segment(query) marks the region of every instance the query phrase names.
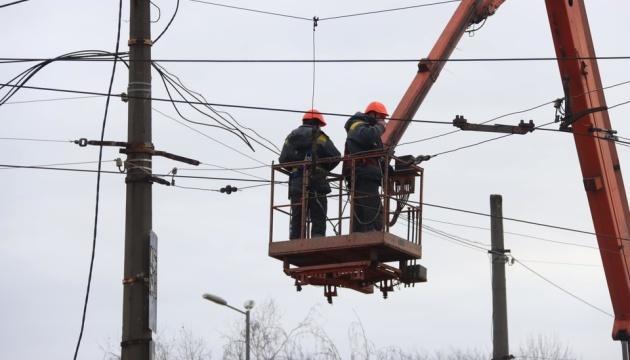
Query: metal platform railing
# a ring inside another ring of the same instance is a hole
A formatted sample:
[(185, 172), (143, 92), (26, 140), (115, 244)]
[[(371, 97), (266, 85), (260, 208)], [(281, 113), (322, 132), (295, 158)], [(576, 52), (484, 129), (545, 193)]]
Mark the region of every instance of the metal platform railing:
[[(371, 219), (361, 219), (357, 214), (357, 210), (362, 198), (370, 196), (369, 194), (360, 194), (355, 191), (357, 182), (363, 180), (357, 173), (357, 169), (368, 164), (377, 164), (382, 173), (382, 180), (378, 195), (380, 209), (376, 210), (380, 220), (375, 221), (377, 231), (388, 232), (397, 222), (404, 222), (403, 233), (397, 227), (399, 236), (415, 244), (421, 245), (423, 169), (413, 163), (413, 157), (397, 157), (384, 152), (372, 152), (363, 154), (333, 158), (319, 159), (315, 162), (308, 160), (273, 165), (271, 173), (271, 197), (269, 243), (277, 240), (274, 235), (274, 228), (277, 214), (285, 215), (288, 220), (297, 205), (301, 208), (300, 231), (300, 239), (311, 239), (312, 222), (309, 217), (308, 206), (309, 201), (317, 201), (317, 197), (310, 189), (311, 173), (321, 173), (320, 165), (342, 161), (339, 166), (344, 170), (340, 173), (331, 172), (325, 176), (333, 192), (326, 195), (328, 206), (326, 220), (335, 235), (340, 235), (353, 233), (352, 229), (357, 229), (356, 223)], [(301, 172), (302, 188), (300, 201), (292, 203), (278, 199), (279, 189), (275, 182), (281, 176), (290, 176)], [(408, 202), (411, 196), (417, 197), (417, 201)]]

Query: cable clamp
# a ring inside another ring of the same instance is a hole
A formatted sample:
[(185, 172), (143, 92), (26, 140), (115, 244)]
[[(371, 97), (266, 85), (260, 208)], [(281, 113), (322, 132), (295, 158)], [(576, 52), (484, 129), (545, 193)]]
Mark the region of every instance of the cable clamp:
[(144, 45), (151, 46), (153, 45), (153, 41), (149, 38), (130, 38), (128, 41), (128, 46), (139, 45)]
[(315, 16), (313, 16), (313, 31), (317, 30), (315, 29), (318, 25), (319, 17)]
[(430, 71), (431, 63), (428, 59), (424, 58), (420, 60), (418, 64), (418, 73), (428, 72)]
[(80, 138), (79, 140), (75, 140), (74, 143), (79, 145), (81, 147), (86, 147), (88, 145), (88, 141), (87, 138)]
[(617, 132), (616, 130), (600, 128), (590, 126), (588, 131), (592, 133), (597, 132), (601, 132), (605, 134), (604, 138), (608, 140), (617, 141), (619, 140), (617, 136), (616, 137)]
[(172, 174), (171, 177), (171, 185), (174, 186), (175, 186), (175, 176), (177, 175), (178, 171), (177, 167), (174, 167), (171, 171), (170, 173)]
[(123, 285), (130, 285), (135, 284), (135, 283), (140, 281), (148, 283), (150, 278), (143, 273), (139, 273), (139, 274), (129, 277), (123, 279), (122, 282)]
[(233, 192), (237, 192), (238, 190), (238, 188), (236, 187), (230, 186), (232, 185), (227, 185), (226, 187), (220, 188), (220, 192), (223, 193), (230, 194)]

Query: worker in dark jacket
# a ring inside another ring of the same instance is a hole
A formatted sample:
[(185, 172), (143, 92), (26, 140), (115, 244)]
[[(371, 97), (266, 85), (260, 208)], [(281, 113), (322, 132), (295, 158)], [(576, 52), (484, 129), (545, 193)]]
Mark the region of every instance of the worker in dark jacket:
[[(287, 169), (291, 172), (289, 180), (289, 196), (291, 204), (290, 239), (301, 238), (302, 200), (306, 201), (306, 208), (311, 221), (311, 237), (322, 237), (326, 235), (327, 204), (327, 194), (331, 192), (330, 186), (326, 178), (329, 172), (337, 166), (340, 161), (324, 162), (317, 161), (325, 158), (340, 157), (340, 153), (326, 134), (320, 128), (326, 125), (323, 115), (315, 109), (306, 111), (303, 117), (303, 125), (294, 130), (287, 136), (279, 159), (280, 163), (310, 160), (315, 160), (316, 165), (314, 170), (312, 165), (294, 167)], [(307, 184), (308, 196), (302, 196), (304, 171), (305, 167), (310, 175)]]
[[(379, 190), (383, 176), (383, 166), (381, 157), (372, 157), (355, 161), (354, 198), (354, 218), (352, 231), (364, 232), (383, 229), (382, 203), (379, 196)], [(381, 102), (373, 101), (367, 107), (364, 113), (358, 112), (349, 119), (345, 125), (347, 136), (345, 147), (346, 155), (368, 154), (372, 152), (378, 152), (383, 150), (383, 145), (381, 137), (385, 130), (385, 119), (388, 115), (386, 108)], [(351, 165), (346, 162), (344, 172), (347, 177), (351, 176)]]

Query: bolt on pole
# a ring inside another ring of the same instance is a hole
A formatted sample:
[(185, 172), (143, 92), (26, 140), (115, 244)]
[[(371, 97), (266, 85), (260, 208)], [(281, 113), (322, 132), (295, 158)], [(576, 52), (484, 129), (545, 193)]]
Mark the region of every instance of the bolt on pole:
[(126, 200), (125, 251), (123, 288), (123, 315), (121, 353), (121, 360), (152, 360), (154, 351), (153, 332), (155, 328), (155, 269), (156, 255), (155, 250), (157, 239), (152, 233), (152, 185), (151, 180), (152, 166), (150, 149), (153, 149), (151, 125), (151, 63), (150, 0), (130, 0), (129, 75), (128, 128), (127, 163), (129, 164), (126, 179)]
[(509, 353), (507, 313), (506, 288), (505, 267), (507, 260), (504, 247), (503, 219), (502, 212), (502, 199), (501, 195), (490, 195), (491, 215), (491, 244), (492, 272), (492, 294), (493, 316), (493, 360), (506, 360), (512, 358)]

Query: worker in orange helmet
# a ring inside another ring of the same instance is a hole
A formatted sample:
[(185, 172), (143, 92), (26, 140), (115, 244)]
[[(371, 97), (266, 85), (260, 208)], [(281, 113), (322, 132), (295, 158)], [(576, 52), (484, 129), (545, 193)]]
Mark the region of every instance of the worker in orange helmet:
[[(379, 196), (379, 190), (383, 176), (383, 159), (379, 157), (372, 157), (355, 161), (355, 180), (351, 178), (351, 164), (347, 160), (344, 165), (344, 173), (350, 184), (354, 181), (354, 218), (352, 231), (364, 232), (383, 229), (382, 203)], [(347, 135), (345, 146), (345, 155), (369, 154), (371, 152), (378, 152), (383, 150), (383, 145), (381, 137), (385, 130), (385, 119), (388, 115), (385, 105), (378, 101), (374, 101), (368, 104), (363, 113), (358, 112), (346, 121), (345, 128)]]
[[(315, 166), (309, 164), (287, 168), (290, 172), (289, 183), (289, 196), (291, 203), (290, 239), (297, 239), (301, 237), (302, 201), (306, 201), (306, 208), (311, 221), (311, 237), (322, 237), (326, 235), (327, 202), (326, 195), (331, 192), (330, 186), (327, 180), (328, 173), (337, 166), (340, 160), (320, 161), (327, 158), (340, 158), (340, 153), (328, 136), (320, 129), (326, 125), (323, 115), (315, 109), (310, 109), (305, 112), (302, 119), (303, 124), (291, 132), (287, 137), (278, 162), (283, 163), (309, 160), (315, 160)], [(303, 196), (304, 169), (308, 169), (309, 178), (306, 196)]]

